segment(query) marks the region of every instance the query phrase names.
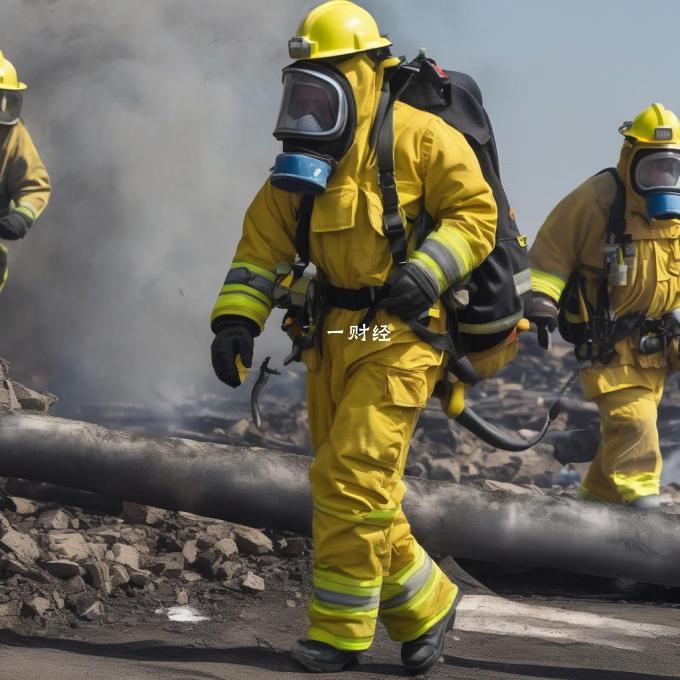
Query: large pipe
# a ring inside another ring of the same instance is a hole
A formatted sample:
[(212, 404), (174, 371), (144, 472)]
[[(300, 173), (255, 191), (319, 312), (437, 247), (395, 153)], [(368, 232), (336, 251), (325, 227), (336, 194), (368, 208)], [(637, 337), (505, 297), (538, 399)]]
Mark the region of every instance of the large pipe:
[[(309, 534), (311, 506), (307, 475), (310, 459), (303, 456), (261, 451), (174, 438), (156, 438), (48, 416), (13, 414), (0, 416), (0, 476), (21, 477), (84, 489), (116, 498), (248, 524)], [(582, 573), (632, 579), (643, 582), (680, 586), (680, 521), (674, 515), (544, 496), (521, 496), (485, 491), (469, 486), (408, 478), (404, 509), (419, 540), (432, 552), (457, 558), (551, 567)]]

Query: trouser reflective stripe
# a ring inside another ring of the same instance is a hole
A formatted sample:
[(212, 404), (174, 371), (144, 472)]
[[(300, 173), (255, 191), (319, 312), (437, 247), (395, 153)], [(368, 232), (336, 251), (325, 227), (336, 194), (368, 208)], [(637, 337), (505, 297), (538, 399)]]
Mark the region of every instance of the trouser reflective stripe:
[(383, 592), (387, 594), (394, 589), (389, 586), (395, 586), (399, 591), (394, 595), (386, 597), (384, 594), (380, 604), (381, 610), (385, 610), (397, 607), (407, 602), (417, 594), (426, 584), (430, 578), (433, 572), (433, 567), (431, 558), (420, 548), (420, 554), (415, 570), (409, 569), (410, 574), (403, 583), (398, 583), (399, 579), (386, 579), (383, 585)]

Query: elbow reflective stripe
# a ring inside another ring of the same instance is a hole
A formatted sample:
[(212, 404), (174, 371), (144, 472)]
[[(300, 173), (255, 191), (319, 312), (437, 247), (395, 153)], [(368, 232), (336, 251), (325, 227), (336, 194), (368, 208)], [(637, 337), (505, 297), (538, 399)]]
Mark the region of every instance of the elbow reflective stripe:
[(375, 509), (367, 513), (349, 513), (341, 509), (333, 507), (327, 504), (322, 504), (317, 501), (314, 505), (314, 510), (334, 517), (353, 524), (364, 524), (382, 527), (390, 526), (401, 506), (382, 509)]
[(443, 275), (444, 281), (440, 281), (440, 290), (443, 290), (461, 278), (461, 272), (459, 262), (449, 249), (442, 244), (434, 240), (426, 240), (418, 251), (413, 255), (417, 256), (419, 252), (427, 255), (437, 264)]
[(14, 208), (14, 212), (18, 212), (24, 215), (32, 221), (34, 221), (37, 215), (35, 209), (31, 205), (26, 203), (23, 203)]
[(532, 288), (535, 292), (539, 292), (547, 295), (557, 303), (560, 298), (567, 281), (558, 275), (542, 271), (538, 269), (532, 268), (531, 272)]
[(420, 250), (430, 242), (441, 244), (451, 255), (455, 260), (458, 270), (458, 278), (454, 281), (448, 281), (449, 284), (454, 283), (468, 275), (475, 268), (476, 262), (472, 249), (466, 240), (452, 227), (440, 228), (430, 233)]
[(532, 278), (530, 269), (526, 269), (514, 274), (513, 278), (517, 295), (520, 296), (528, 292), (532, 289)]
[(415, 251), (408, 260), (413, 261), (420, 262), (427, 268), (429, 272), (436, 276), (440, 291), (446, 289), (448, 286), (447, 278), (438, 263), (425, 253), (421, 251)]
[(406, 603), (414, 597), (427, 583), (430, 579), (433, 573), (432, 562), (431, 558), (421, 549), (423, 557), (415, 566), (415, 569), (409, 569), (407, 578), (400, 583), (398, 578), (395, 584), (391, 578), (391, 582), (385, 581), (383, 589), (386, 593), (394, 589), (389, 587), (394, 583), (398, 588), (399, 592), (387, 598), (383, 597), (380, 604), (381, 610), (390, 609), (397, 607)]
[(224, 284), (237, 284), (246, 285), (265, 295), (268, 299), (272, 299), (273, 295), (275, 275), (261, 268), (257, 267), (258, 271), (254, 271), (252, 265), (246, 265), (242, 263), (233, 263), (239, 266), (232, 266), (227, 275)]

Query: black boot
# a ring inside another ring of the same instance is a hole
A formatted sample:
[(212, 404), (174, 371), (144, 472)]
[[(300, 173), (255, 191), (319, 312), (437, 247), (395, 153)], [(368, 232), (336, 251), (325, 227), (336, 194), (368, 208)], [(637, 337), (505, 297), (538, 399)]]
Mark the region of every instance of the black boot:
[(299, 663), (307, 670), (313, 672), (334, 672), (343, 670), (358, 663), (358, 652), (340, 650), (324, 642), (309, 640), (298, 640), (293, 646), (290, 653), (292, 659)]
[(427, 631), (416, 639), (403, 643), (401, 649), (401, 656), (404, 667), (410, 673), (422, 673), (438, 662), (443, 650), (446, 633), (454, 627), (456, 599), (445, 616)]

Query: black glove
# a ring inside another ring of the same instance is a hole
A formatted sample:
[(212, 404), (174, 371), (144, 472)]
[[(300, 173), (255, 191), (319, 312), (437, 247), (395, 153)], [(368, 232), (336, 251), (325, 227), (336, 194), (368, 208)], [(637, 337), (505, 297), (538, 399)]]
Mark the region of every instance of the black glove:
[(558, 309), (556, 304), (552, 299), (545, 295), (540, 293), (534, 293), (532, 301), (526, 313), (528, 320), (536, 325), (537, 330), (538, 342), (543, 348), (548, 349), (549, 345), (549, 333), (552, 333), (558, 325)]
[(211, 346), (212, 364), (216, 375), (221, 381), (234, 388), (239, 386), (241, 382), (235, 359), (240, 356), (243, 365), (249, 369), (252, 365), (254, 339), (260, 332), (259, 327), (251, 320), (244, 317), (226, 315), (216, 318), (212, 325), (212, 329), (216, 334)]
[(431, 308), (440, 295), (438, 280), (426, 269), (426, 265), (419, 265), (414, 262), (406, 262), (391, 273), (386, 281), (385, 286), (386, 296), (380, 301), (379, 306), (389, 313), (396, 315), (406, 322), (420, 317)]
[(23, 238), (26, 234), (33, 222), (28, 216), (18, 211), (14, 211), (0, 219), (0, 238), (10, 240), (17, 240)]

